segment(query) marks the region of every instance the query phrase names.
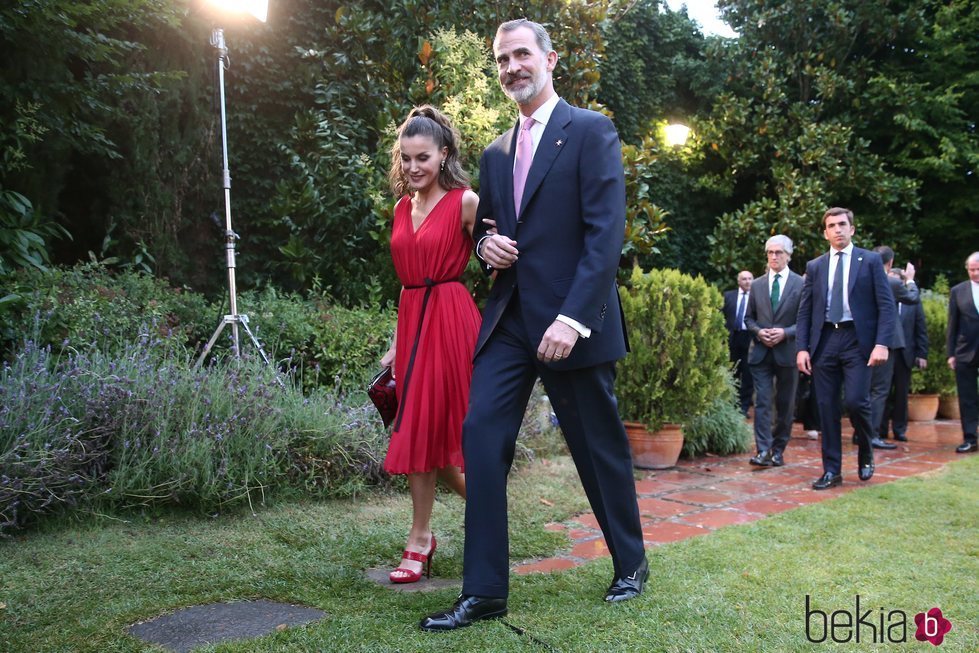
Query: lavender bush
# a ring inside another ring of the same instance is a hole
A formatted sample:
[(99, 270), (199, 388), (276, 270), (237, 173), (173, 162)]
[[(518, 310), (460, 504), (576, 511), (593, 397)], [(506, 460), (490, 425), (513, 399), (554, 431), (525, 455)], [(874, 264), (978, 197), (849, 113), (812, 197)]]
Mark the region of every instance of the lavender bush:
[(65, 507), (89, 510), (124, 509), (140, 506), (179, 505), (209, 511), (226, 504), (263, 502), (270, 490), (299, 490), (325, 496), (346, 496), (383, 477), (379, 463), (384, 443), (378, 419), (364, 406), (348, 407), (324, 392), (305, 397), (289, 379), (277, 379), (276, 371), (254, 360), (224, 360), (195, 371), (189, 354), (171, 346), (151, 327), (136, 341), (109, 356), (96, 350), (42, 347), (27, 343), (0, 372), (0, 535)]

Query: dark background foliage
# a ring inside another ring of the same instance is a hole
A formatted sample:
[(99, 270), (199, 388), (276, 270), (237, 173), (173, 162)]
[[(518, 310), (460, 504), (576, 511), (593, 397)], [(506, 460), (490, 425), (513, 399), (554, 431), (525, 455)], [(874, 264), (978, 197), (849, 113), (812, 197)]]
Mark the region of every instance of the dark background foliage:
[[(0, 269), (95, 259), (140, 267), (216, 297), (224, 290), (223, 219), (214, 49), (207, 43), (212, 27), (223, 26), (231, 57), (226, 80), (233, 218), (239, 241), (240, 286), (321, 292), (344, 304), (394, 300), (397, 289), (385, 247), (391, 198), (384, 181), (391, 131), (412, 104), (452, 100), (461, 81), (454, 53), (472, 44), (436, 38), (445, 31), (482, 40), (489, 89), (480, 103), (501, 109), (492, 122), (470, 112), (456, 117), (472, 156), (513, 118), (512, 108), (495, 92), (489, 45), (497, 23), (523, 14), (550, 27), (560, 56), (556, 80), (560, 94), (574, 103), (601, 108), (614, 116), (624, 142), (639, 149), (636, 197), (646, 198), (658, 212), (637, 211), (648, 233), (663, 225), (670, 229), (637, 246), (643, 266), (677, 267), (727, 285), (739, 267), (761, 272), (763, 237), (780, 230), (797, 240), (796, 269), (824, 246), (817, 222), (826, 205), (848, 205), (857, 212), (859, 243), (894, 245), (900, 260), (916, 260), (926, 281), (941, 271), (956, 279), (979, 234), (976, 130), (979, 9), (969, 0), (832, 0), (723, 0), (718, 4), (741, 38), (704, 37), (684, 13), (670, 12), (660, 0), (489, 2), (372, 1), (353, 3), (272, 0), (267, 24), (224, 16), (201, 0), (19, 0), (0, 9), (0, 144)], [(673, 118), (691, 122), (695, 137), (682, 149), (667, 152), (659, 129)]]

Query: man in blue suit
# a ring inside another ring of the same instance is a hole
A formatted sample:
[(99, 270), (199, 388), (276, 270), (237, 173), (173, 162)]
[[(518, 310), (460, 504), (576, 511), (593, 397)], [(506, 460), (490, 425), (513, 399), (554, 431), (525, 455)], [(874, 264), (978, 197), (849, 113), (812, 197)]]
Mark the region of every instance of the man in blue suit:
[[(523, 19), (501, 24), (493, 44), (502, 89), (520, 108), (517, 124), (488, 147), (480, 160), (480, 196), (475, 237), (477, 257), (498, 273), (485, 306), (474, 361), (469, 410), (463, 429), (467, 493), (462, 594), (451, 608), (425, 617), (419, 625), (426, 630), (454, 630), (479, 620), (502, 617), (507, 611), (509, 564), (506, 486), (517, 435), (534, 383), (542, 379), (613, 561), (614, 577), (604, 597), (607, 602), (625, 601), (641, 594), (648, 572), (633, 476), (631, 454), (614, 395), (615, 361), (627, 354), (627, 342), (615, 279), (624, 238), (625, 190), (620, 144), (612, 121), (598, 113), (571, 107), (554, 93), (552, 75), (558, 57), (543, 26)], [(485, 220), (495, 221), (496, 230), (488, 230)]]
[(845, 390), (844, 402), (858, 439), (858, 477), (863, 481), (869, 480), (875, 471), (871, 440), (876, 434), (871, 421), (870, 391), (871, 368), (887, 362), (896, 318), (895, 302), (880, 256), (873, 252), (853, 246), (852, 237), (855, 232), (852, 211), (844, 208), (831, 208), (823, 215), (824, 237), (831, 243), (829, 252), (807, 263), (796, 328), (797, 346), (797, 367), (801, 372), (812, 375), (822, 430), (822, 457), (824, 474), (812, 484), (814, 489), (823, 490), (842, 484), (841, 408), (839, 398), (842, 385)]
[(979, 391), (976, 386), (979, 375), (979, 250), (969, 255), (966, 260), (966, 268), (969, 279), (951, 288), (949, 297), (947, 341), (947, 364), (955, 373), (963, 436), (963, 443), (957, 447), (956, 453), (967, 453), (979, 451), (979, 442), (977, 438), (977, 426), (979, 422)]

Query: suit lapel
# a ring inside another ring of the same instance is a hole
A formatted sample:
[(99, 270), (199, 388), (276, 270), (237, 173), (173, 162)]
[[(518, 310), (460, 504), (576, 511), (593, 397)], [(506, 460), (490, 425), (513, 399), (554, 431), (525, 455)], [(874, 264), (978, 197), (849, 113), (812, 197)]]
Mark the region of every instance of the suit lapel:
[(865, 251), (859, 248), (854, 247), (852, 251), (852, 258), (849, 272), (848, 287), (848, 295), (853, 292), (857, 277), (860, 272), (864, 258)]
[[(521, 203), (521, 214), (522, 214), (560, 153), (568, 137), (566, 129), (571, 120), (570, 107), (564, 100), (560, 100), (554, 109), (546, 125), (532, 162), (528, 175)], [(512, 197), (512, 175), (509, 188)], [(511, 141), (511, 151), (515, 147)], [(513, 163), (513, 154), (509, 158)]]
[(812, 300), (814, 309), (813, 314), (814, 314), (813, 323), (817, 322), (821, 325), (824, 319), (827, 306), (826, 304), (828, 291), (828, 274), (830, 259), (829, 253), (825, 253), (819, 259), (815, 267), (815, 278), (812, 283)]

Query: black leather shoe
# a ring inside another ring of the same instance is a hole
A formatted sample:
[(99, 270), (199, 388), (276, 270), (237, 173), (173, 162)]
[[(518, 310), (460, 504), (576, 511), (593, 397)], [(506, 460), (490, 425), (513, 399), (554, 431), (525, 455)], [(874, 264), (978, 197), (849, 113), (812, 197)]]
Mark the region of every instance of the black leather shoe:
[(858, 476), (861, 481), (868, 481), (873, 476), (875, 469), (873, 449), (870, 448), (858, 451)]
[(894, 436), (894, 440), (902, 442), (907, 442), (908, 440), (905, 434), (895, 434)]
[(749, 464), (757, 466), (772, 466), (772, 454), (770, 450), (763, 450), (749, 460)]
[(644, 584), (649, 575), (648, 561), (644, 558), (640, 566), (634, 573), (629, 576), (615, 579), (608, 589), (604, 600), (607, 602), (620, 602), (629, 600), (638, 596), (643, 592)]
[(421, 629), (428, 631), (449, 631), (468, 626), (478, 621), (483, 620), (501, 618), (507, 614), (507, 600), (503, 598), (489, 598), (460, 595), (451, 609), (443, 612), (430, 614), (421, 620), (420, 625)]
[(823, 490), (842, 485), (842, 476), (839, 474), (833, 474), (828, 472), (812, 483), (812, 488), (815, 490)]
[(770, 457), (771, 465), (775, 467), (782, 466), (784, 465), (784, 461), (782, 452), (776, 452), (771, 453)]
[(976, 452), (979, 448), (979, 444), (975, 441), (967, 441), (960, 445), (955, 449), (956, 453), (963, 453)]
[(893, 443), (885, 441), (878, 437), (876, 437), (871, 439), (871, 444), (873, 448), (882, 449), (892, 450), (897, 448), (897, 445)]

